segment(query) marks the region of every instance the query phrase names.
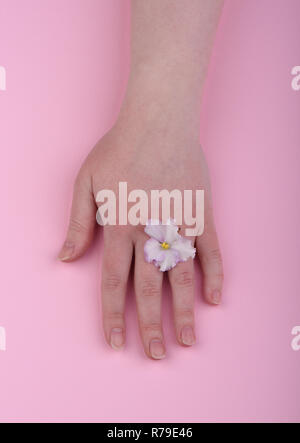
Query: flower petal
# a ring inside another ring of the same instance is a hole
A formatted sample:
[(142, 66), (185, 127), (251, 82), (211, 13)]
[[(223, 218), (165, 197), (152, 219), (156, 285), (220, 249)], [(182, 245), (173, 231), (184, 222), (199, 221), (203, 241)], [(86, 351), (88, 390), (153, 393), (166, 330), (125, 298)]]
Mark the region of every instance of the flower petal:
[(178, 233), (178, 227), (173, 219), (168, 219), (166, 224), (162, 224), (159, 220), (149, 220), (146, 225), (145, 231), (150, 237), (154, 238), (160, 242), (166, 242), (171, 244), (175, 241), (180, 237)]
[(180, 260), (180, 258), (178, 253), (176, 250), (168, 249), (170, 250), (166, 250), (164, 255), (164, 259), (158, 263), (160, 267), (160, 271), (164, 272), (167, 271), (168, 271), (176, 266), (176, 265)]
[(166, 230), (165, 237), (164, 241), (171, 245), (180, 238), (180, 236), (178, 232), (178, 226), (171, 220), (169, 220), (167, 225), (166, 226)]
[[(194, 258), (196, 251), (192, 245), (190, 240), (182, 237), (178, 232), (178, 228), (174, 220), (168, 220), (166, 224), (163, 225), (159, 220), (149, 220), (146, 225), (145, 232), (151, 237), (145, 244), (144, 249), (145, 259), (148, 263), (153, 262), (162, 272), (167, 271), (175, 267), (178, 262), (185, 261), (189, 258)], [(168, 243), (171, 247), (168, 249), (163, 249), (161, 245), (164, 242)]]
[(164, 259), (164, 249), (163, 251), (160, 245), (160, 242), (153, 238), (151, 238), (145, 243), (144, 248), (144, 252), (145, 260), (150, 263), (153, 261), (158, 263)]
[(187, 239), (180, 236), (180, 238), (171, 245), (171, 250), (173, 250), (177, 252), (180, 258), (180, 261), (184, 261), (188, 260), (189, 257), (194, 258), (196, 253), (196, 250), (192, 245), (191, 241)]
[(149, 220), (145, 226), (145, 230), (146, 234), (160, 242), (165, 242), (166, 226), (161, 224), (158, 220)]

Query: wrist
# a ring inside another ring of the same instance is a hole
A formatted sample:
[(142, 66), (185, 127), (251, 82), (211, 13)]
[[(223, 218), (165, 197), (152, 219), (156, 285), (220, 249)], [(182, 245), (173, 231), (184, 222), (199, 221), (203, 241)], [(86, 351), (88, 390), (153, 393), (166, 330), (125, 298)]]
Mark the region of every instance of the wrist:
[(121, 109), (118, 121), (127, 123), (131, 122), (136, 126), (140, 123), (164, 128), (166, 126), (179, 128), (182, 126), (189, 130), (195, 129), (198, 135), (199, 121), (199, 115), (201, 95), (201, 83), (198, 78), (188, 72), (179, 69), (177, 70), (169, 64), (164, 66), (163, 63), (151, 64), (145, 63), (133, 67), (131, 72), (125, 97)]

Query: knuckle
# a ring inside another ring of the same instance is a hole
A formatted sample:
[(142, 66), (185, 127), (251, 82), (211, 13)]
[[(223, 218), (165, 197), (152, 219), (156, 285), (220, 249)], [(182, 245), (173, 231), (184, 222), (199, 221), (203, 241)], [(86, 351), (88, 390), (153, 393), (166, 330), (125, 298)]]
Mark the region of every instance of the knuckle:
[(201, 258), (203, 274), (208, 277), (219, 280), (219, 281), (223, 282), (224, 278), (223, 265), (221, 253), (219, 248), (215, 248), (217, 249), (211, 249), (207, 254), (202, 257)]
[(102, 282), (102, 286), (104, 290), (110, 291), (114, 291), (120, 289), (123, 285), (123, 283), (121, 277), (117, 274), (110, 274), (103, 278)]
[(190, 288), (193, 287), (194, 281), (194, 277), (191, 271), (182, 271), (175, 275), (174, 281), (176, 285), (182, 287), (186, 288)]
[(152, 322), (150, 323), (143, 323), (140, 325), (141, 331), (145, 333), (154, 331), (156, 332), (160, 332), (161, 330), (161, 324), (158, 322)]
[(203, 256), (204, 263), (211, 264), (217, 263), (216, 264), (222, 265), (222, 259), (221, 252), (219, 248), (217, 248), (209, 250), (209, 252)]
[(83, 223), (78, 220), (73, 218), (70, 221), (69, 227), (69, 231), (78, 233), (87, 232), (87, 227), (82, 224)]
[(105, 244), (109, 245), (111, 241), (111, 239), (115, 237), (115, 236), (128, 237), (130, 226), (126, 225), (127, 226), (120, 225), (116, 225), (116, 226), (107, 224), (109, 225), (104, 225), (104, 240)]
[(219, 272), (215, 274), (218, 279), (219, 279), (222, 283), (224, 279), (224, 275), (223, 271), (221, 272)]
[(210, 251), (210, 257), (212, 261), (216, 262), (220, 262), (222, 261), (220, 249), (219, 248), (215, 248)]
[(193, 309), (189, 308), (178, 308), (174, 310), (174, 315), (175, 319), (180, 319), (185, 321), (186, 322), (191, 322), (191, 324), (194, 320), (194, 313)]
[(105, 311), (104, 316), (107, 320), (117, 321), (119, 323), (123, 321), (124, 319), (123, 313), (121, 312), (106, 312)]
[(143, 280), (142, 284), (141, 285), (141, 295), (147, 297), (155, 297), (160, 296), (160, 291), (161, 293), (160, 287), (154, 282), (150, 280)]

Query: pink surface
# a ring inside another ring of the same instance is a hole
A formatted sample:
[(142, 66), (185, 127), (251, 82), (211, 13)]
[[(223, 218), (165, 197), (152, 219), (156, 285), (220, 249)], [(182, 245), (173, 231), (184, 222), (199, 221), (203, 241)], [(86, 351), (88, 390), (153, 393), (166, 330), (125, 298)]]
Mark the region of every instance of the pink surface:
[(164, 299), (165, 327), (168, 355), (166, 361), (154, 362), (145, 358), (138, 338), (133, 297), (129, 300), (127, 312), (128, 332), (126, 350), (120, 353), (112, 352), (104, 342), (98, 308), (100, 239), (85, 258), (72, 265), (61, 264), (55, 258), (64, 236), (74, 177), (87, 152), (114, 121), (126, 83), (128, 59), (129, 2), (125, 0), (0, 0), (0, 65), (6, 67), (7, 91), (0, 91), (1, 161), (0, 165), (1, 229), (0, 325), (7, 330), (7, 351), (0, 351), (0, 420), (113, 421), (300, 421), (300, 353), (291, 349), (291, 329), (300, 323), (299, 235), (300, 93), (291, 89), (291, 68), (299, 64), (300, 0), (228, 0), (222, 19), (206, 86), (201, 119), (201, 135), (212, 174), (217, 219), (224, 255), (226, 278), (223, 307), (215, 309), (206, 305), (197, 297), (197, 321), (199, 344), (192, 349), (183, 349), (175, 344), (168, 295)]

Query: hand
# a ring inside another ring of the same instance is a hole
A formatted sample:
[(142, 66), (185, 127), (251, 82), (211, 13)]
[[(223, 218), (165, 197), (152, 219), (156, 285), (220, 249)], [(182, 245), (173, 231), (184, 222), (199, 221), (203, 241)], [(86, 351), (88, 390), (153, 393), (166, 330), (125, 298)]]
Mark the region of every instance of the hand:
[[(128, 192), (133, 189), (142, 189), (146, 191), (167, 189), (192, 190), (201, 189), (205, 190), (205, 226), (203, 235), (191, 239), (195, 245), (201, 262), (203, 274), (203, 295), (210, 304), (220, 304), (223, 275), (221, 256), (212, 214), (211, 195), (207, 168), (203, 153), (198, 141), (198, 122), (187, 111), (183, 119), (182, 107), (177, 109), (170, 97), (151, 99), (144, 97), (138, 101), (131, 95), (124, 105), (116, 125), (96, 146), (89, 155), (82, 167), (76, 180), (70, 222), (66, 240), (59, 256), (61, 260), (67, 262), (75, 260), (85, 252), (92, 241), (96, 218), (96, 195), (102, 189), (112, 189), (118, 196), (118, 183), (125, 180), (128, 184)], [(133, 253), (135, 257), (134, 266), (134, 281), (140, 333), (146, 355), (157, 360), (165, 357), (165, 346), (161, 318), (161, 306), (163, 273), (152, 264), (146, 262), (144, 256), (144, 245), (149, 237), (144, 232), (144, 226), (105, 226), (102, 277), (102, 301), (103, 323), (106, 340), (115, 349), (121, 348), (125, 341), (125, 329), (124, 312), (126, 288)], [(168, 273), (173, 296), (175, 330), (178, 342), (185, 347), (195, 344), (194, 311), (194, 275), (193, 260), (189, 258), (188, 262), (180, 263)]]
[[(128, 182), (128, 191), (139, 189), (149, 192), (153, 190), (205, 190), (205, 213), (204, 234), (195, 241), (204, 276), (203, 293), (208, 302), (215, 304), (220, 302), (222, 283), (222, 263), (213, 218), (208, 173), (203, 154), (198, 142), (198, 114), (200, 98), (212, 42), (224, 0), (183, 0), (174, 4), (173, 0), (132, 0), (131, 71), (126, 96), (116, 125), (95, 147), (83, 165), (76, 181), (70, 224), (66, 240), (59, 257), (65, 261), (72, 261), (84, 253), (92, 241), (96, 215), (95, 199), (99, 190), (108, 189), (117, 192), (119, 182)], [(107, 341), (115, 349), (122, 347), (125, 341), (124, 311), (126, 287), (133, 254), (135, 258), (134, 280), (141, 337), (147, 356), (160, 360), (166, 354), (161, 321), (162, 273), (152, 264), (146, 262), (144, 256), (144, 244), (148, 238), (142, 226), (105, 226), (104, 231), (104, 242), (102, 280), (102, 306), (104, 331)], [(168, 273), (173, 295), (174, 319), (177, 339), (181, 345), (190, 346), (195, 342), (194, 321), (194, 279), (193, 260), (180, 263)]]

